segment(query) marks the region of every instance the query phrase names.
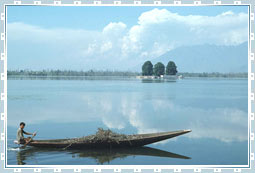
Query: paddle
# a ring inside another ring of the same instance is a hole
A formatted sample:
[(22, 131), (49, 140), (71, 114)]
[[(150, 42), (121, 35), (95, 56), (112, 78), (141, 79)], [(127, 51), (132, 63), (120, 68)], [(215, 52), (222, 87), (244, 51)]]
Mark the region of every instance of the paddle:
[(33, 133), (32, 137), (21, 147), (24, 148), (32, 141), (32, 140), (35, 136), (37, 132), (35, 132), (36, 133)]

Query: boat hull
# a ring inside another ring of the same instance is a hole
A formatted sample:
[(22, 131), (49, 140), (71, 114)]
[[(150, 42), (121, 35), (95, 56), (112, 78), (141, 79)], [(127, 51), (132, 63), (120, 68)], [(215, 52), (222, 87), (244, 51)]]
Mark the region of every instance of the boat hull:
[(158, 133), (144, 134), (132, 135), (132, 139), (128, 140), (127, 139), (118, 141), (98, 141), (90, 142), (92, 141), (84, 142), (77, 142), (73, 143), (67, 142), (71, 140), (70, 139), (66, 139), (48, 140), (34, 140), (32, 141), (27, 145), (36, 147), (53, 148), (61, 148), (76, 149), (97, 148), (114, 148), (139, 147), (157, 142), (175, 137), (181, 135), (191, 132), (191, 130), (180, 130), (182, 131), (166, 132)]

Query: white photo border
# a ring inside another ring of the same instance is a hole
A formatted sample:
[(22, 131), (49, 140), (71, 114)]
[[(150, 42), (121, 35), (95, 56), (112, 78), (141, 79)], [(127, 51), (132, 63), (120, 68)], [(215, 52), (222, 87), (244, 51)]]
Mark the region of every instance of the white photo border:
[[(254, 63), (255, 44), (254, 39), (254, 30), (255, 26), (254, 21), (254, 16), (255, 0), (1, 0), (0, 5), (0, 31), (1, 35), (0, 44), (1, 57), (0, 66), (1, 79), (0, 84), (1, 93), (0, 114), (1, 112), (0, 129), (1, 136), (0, 143), (0, 152), (1, 156), (0, 163), (0, 172), (32, 172), (56, 172), (82, 172), (86, 171), (93, 172), (151, 172), (220, 172), (255, 172), (254, 149), (255, 149), (254, 134), (254, 72), (255, 68)], [(17, 165), (7, 165), (7, 36), (6, 32), (7, 24), (7, 6), (14, 6), (12, 5), (19, 6), (76, 6), (224, 6), (228, 5), (243, 6), (249, 6), (249, 26), (248, 31), (249, 35), (248, 42), (248, 111), (248, 165), (35, 165), (31, 166)]]

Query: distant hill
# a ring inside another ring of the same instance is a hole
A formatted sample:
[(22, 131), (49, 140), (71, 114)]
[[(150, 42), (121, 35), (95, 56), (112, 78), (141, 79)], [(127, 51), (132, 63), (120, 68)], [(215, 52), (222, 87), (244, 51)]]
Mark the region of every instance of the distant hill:
[[(241, 72), (248, 72), (248, 43), (246, 42), (236, 46), (227, 46), (207, 45), (209, 44), (194, 46), (180, 47), (171, 51), (167, 52), (159, 57), (151, 60), (153, 64), (158, 62), (162, 62), (166, 65), (170, 59), (176, 63), (179, 72), (191, 72), (189, 73), (196, 72), (198, 73), (205, 72), (236, 73)], [(140, 72), (142, 65), (138, 65), (140, 66)]]

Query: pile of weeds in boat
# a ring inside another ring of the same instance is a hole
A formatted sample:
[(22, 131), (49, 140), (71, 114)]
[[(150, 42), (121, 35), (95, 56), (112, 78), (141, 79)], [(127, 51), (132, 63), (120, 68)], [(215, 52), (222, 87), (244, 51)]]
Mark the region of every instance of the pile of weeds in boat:
[(105, 130), (101, 128), (98, 128), (98, 130), (95, 135), (92, 135), (79, 138), (75, 138), (67, 140), (66, 143), (67, 143), (71, 144), (67, 147), (70, 147), (72, 144), (77, 143), (84, 142), (88, 143), (103, 142), (114, 142), (119, 143), (119, 141), (124, 140), (129, 140), (133, 139), (133, 135), (126, 135), (113, 132), (110, 130)]

